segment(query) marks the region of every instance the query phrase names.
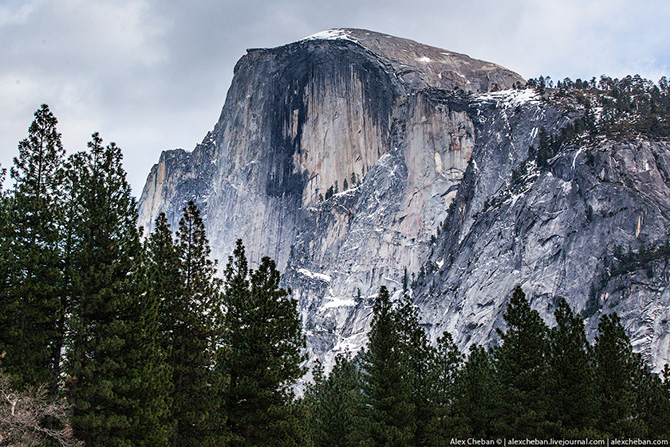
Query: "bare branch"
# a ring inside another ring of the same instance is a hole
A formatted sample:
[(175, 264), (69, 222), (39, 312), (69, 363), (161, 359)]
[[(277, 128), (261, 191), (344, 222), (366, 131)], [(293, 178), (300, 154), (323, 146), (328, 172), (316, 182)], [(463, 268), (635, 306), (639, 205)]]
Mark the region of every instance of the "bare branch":
[(64, 399), (53, 400), (48, 398), (46, 390), (42, 387), (32, 390), (20, 391), (13, 389), (7, 377), (0, 374), (0, 446), (33, 447), (44, 445), (47, 440), (56, 441), (60, 447), (80, 447), (84, 444), (75, 439), (69, 421), (69, 406)]

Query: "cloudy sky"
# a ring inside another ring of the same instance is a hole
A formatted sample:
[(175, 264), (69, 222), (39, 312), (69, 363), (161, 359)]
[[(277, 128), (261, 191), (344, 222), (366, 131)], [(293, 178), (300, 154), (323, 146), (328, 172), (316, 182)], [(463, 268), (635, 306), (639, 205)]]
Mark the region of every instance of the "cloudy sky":
[(139, 196), (146, 176), (162, 150), (180, 147), (191, 150), (215, 124), (222, 108), (235, 64), (248, 48), (278, 46), (329, 28), (346, 27), (364, 28), (407, 38), (500, 64), (528, 78), (549, 74), (553, 79), (584, 78), (606, 74), (615, 77), (636, 73), (656, 81), (670, 69), (670, 2), (638, 0), (447, 0), (435, 1), (411, 0), (33, 0), (1, 0), (0, 15), (0, 165), (10, 166), (19, 140), (25, 138), (34, 112), (43, 103), (48, 104), (58, 119), (65, 147), (70, 152), (85, 149), (91, 133), (98, 131), (106, 142), (114, 141), (123, 149), (126, 168), (135, 194)]

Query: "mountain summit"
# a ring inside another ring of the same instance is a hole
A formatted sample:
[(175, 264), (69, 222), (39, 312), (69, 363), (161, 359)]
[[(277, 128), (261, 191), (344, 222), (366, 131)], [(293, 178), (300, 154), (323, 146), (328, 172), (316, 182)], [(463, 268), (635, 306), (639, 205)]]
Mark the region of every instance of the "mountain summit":
[(505, 305), (516, 285), (521, 285), (535, 308), (550, 323), (556, 296), (565, 296), (573, 308), (582, 313), (592, 335), (602, 313), (619, 312), (635, 346), (654, 366), (668, 362), (670, 341), (670, 269), (661, 257), (648, 256), (622, 266), (621, 246), (631, 254), (660, 253), (670, 228), (670, 147), (666, 141), (643, 134), (622, 138), (598, 130), (597, 123), (607, 118), (594, 112), (599, 93), (593, 84), (581, 90), (524, 89), (525, 81), (514, 72), (464, 55), (365, 30), (337, 28), (273, 49), (253, 49), (240, 59), (218, 123), (193, 151), (165, 151), (150, 172), (140, 200), (140, 223), (150, 230), (158, 212), (165, 212), (174, 227), (187, 201), (194, 200), (203, 211), (214, 256), (225, 262), (239, 237), (244, 241), (252, 265), (266, 254), (276, 260), (299, 305), (311, 355), (329, 363), (336, 351), (356, 351), (365, 344), (373, 300), (382, 284), (395, 294), (411, 293), (430, 337), (435, 340), (447, 329), (463, 350), (473, 343), (495, 343)]
[(398, 77), (411, 89), (417, 89), (430, 87), (451, 90), (458, 88), (471, 92), (480, 93), (492, 90), (509, 88), (516, 83), (524, 85), (526, 81), (517, 74), (498, 65), (470, 58), (469, 56), (426, 45), (407, 39), (361, 29), (346, 29), (332, 29), (307, 37), (302, 41), (319, 40), (344, 40), (356, 43), (376, 56), (382, 63), (390, 66)]

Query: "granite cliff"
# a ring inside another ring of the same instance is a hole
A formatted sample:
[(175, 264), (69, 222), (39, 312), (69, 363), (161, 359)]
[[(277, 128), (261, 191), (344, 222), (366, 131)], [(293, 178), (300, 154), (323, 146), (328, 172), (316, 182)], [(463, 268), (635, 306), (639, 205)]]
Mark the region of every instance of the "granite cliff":
[(157, 213), (164, 211), (175, 226), (183, 204), (192, 199), (202, 208), (214, 256), (224, 263), (238, 238), (243, 238), (252, 264), (267, 254), (275, 259), (299, 304), (311, 354), (329, 362), (335, 352), (358, 349), (365, 343), (373, 299), (382, 284), (398, 292), (406, 285), (420, 309), (424, 325), (433, 339), (449, 329), (463, 349), (473, 343), (493, 343), (513, 286), (521, 284), (534, 306), (550, 323), (555, 296), (566, 296), (577, 311), (583, 311), (591, 335), (602, 312), (618, 311), (638, 351), (657, 367), (668, 361), (670, 338), (670, 268), (662, 257), (628, 270), (612, 267), (617, 245), (636, 250), (664, 245), (670, 225), (670, 143), (639, 137), (623, 141), (604, 138), (566, 145), (544, 166), (538, 167), (533, 157), (541, 129), (553, 135), (587, 111), (582, 103), (569, 98), (556, 99), (525, 88), (522, 77), (500, 66), (412, 41), (363, 30), (331, 30), (278, 48), (249, 50), (238, 63), (218, 124), (193, 151), (165, 151), (150, 173), (140, 200), (140, 223), (150, 230)]

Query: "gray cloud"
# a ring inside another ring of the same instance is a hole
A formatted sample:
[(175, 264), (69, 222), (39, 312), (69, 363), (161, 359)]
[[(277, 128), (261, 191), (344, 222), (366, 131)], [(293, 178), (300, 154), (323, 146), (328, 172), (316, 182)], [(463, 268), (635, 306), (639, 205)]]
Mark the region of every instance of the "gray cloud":
[(43, 103), (49, 104), (58, 118), (66, 149), (71, 152), (84, 149), (91, 133), (98, 130), (106, 141), (116, 141), (124, 150), (127, 171), (136, 195), (140, 194), (145, 177), (162, 150), (177, 147), (191, 149), (212, 128), (221, 110), (236, 62), (248, 47), (275, 47), (332, 27), (360, 27), (408, 38), (504, 65), (528, 78), (547, 73), (555, 79), (638, 73), (655, 81), (668, 70), (669, 53), (667, 20), (670, 16), (670, 4), (663, 1), (587, 0), (544, 1), (530, 0), (497, 1), (491, 0), (456, 1), (398, 0), (377, 1), (251, 0), (201, 1), (119, 0), (111, 2), (102, 0), (5, 0), (0, 7), (0, 118), (0, 164), (9, 166), (19, 140), (25, 137), (34, 111)]

